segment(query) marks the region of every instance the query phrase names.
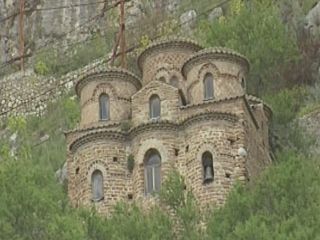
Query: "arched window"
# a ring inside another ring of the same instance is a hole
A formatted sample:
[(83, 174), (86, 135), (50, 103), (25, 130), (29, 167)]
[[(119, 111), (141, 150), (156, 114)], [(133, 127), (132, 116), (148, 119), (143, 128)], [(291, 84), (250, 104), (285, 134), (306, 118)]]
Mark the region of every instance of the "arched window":
[(214, 91), (213, 87), (214, 89), (213, 82), (213, 75), (211, 73), (207, 73), (204, 78), (204, 99), (206, 100), (213, 99), (214, 97)]
[(161, 183), (160, 177), (161, 167), (161, 159), (160, 155), (158, 151), (154, 149), (151, 149), (146, 153), (144, 162), (145, 174), (145, 191), (146, 195), (152, 193), (159, 192)]
[(99, 108), (100, 116), (100, 120), (108, 120), (110, 118), (109, 113), (109, 98), (107, 94), (104, 93), (100, 95), (99, 100)]
[(161, 110), (161, 106), (160, 97), (159, 99), (158, 95), (152, 95), (149, 101), (150, 108), (149, 111), (149, 115), (151, 119), (158, 118), (160, 117)]
[(203, 174), (203, 183), (209, 183), (213, 181), (214, 177), (213, 161), (213, 157), (211, 153), (207, 151), (202, 154), (202, 158)]
[(179, 86), (179, 82), (177, 77), (175, 76), (173, 76), (170, 80), (170, 84), (175, 87), (178, 88)]
[(95, 201), (99, 201), (103, 199), (103, 176), (101, 171), (99, 170), (95, 170), (92, 174), (91, 178), (92, 196), (92, 200)]

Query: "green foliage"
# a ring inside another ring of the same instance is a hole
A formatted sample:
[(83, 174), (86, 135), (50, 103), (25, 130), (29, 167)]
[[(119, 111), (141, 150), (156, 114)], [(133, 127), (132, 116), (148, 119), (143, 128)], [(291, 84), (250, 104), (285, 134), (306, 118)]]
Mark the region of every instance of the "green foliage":
[(186, 190), (185, 187), (184, 179), (176, 170), (172, 170), (164, 181), (160, 193), (160, 199), (163, 203), (171, 208), (174, 212), (179, 224), (180, 224), (181, 230), (179, 233), (181, 239), (201, 239), (202, 232), (200, 230), (200, 211), (197, 206), (196, 201), (192, 193)]
[[(74, 124), (76, 117), (71, 113), (76, 107), (76, 102), (71, 104), (69, 97), (64, 97), (50, 107), (51, 111), (44, 119), (31, 118), (26, 121), (19, 117), (10, 119), (10, 131), (17, 132), (26, 139), (22, 145), (28, 145), (35, 142), (34, 133), (45, 132), (50, 133), (50, 140), (33, 148), (27, 148), (30, 154), (18, 154), (19, 158), (15, 160), (8, 154), (2, 154), (0, 166), (0, 239), (17, 239), (21, 240), (38, 239), (109, 239), (122, 240), (129, 239), (232, 239), (253, 239), (257, 236), (261, 239), (315, 239), (319, 236), (320, 212), (319, 204), (320, 198), (320, 178), (318, 172), (320, 168), (318, 159), (306, 159), (291, 152), (284, 154), (278, 155), (278, 164), (271, 167), (259, 178), (257, 184), (245, 187), (240, 185), (235, 188), (224, 207), (209, 214), (201, 216), (195, 200), (191, 192), (185, 189), (184, 179), (175, 171), (168, 174), (163, 183), (160, 194), (160, 203), (145, 212), (134, 204), (129, 205), (121, 203), (116, 207), (112, 216), (108, 218), (99, 215), (93, 210), (78, 210), (70, 208), (66, 194), (63, 188), (54, 178), (54, 172), (62, 163), (65, 158), (65, 143), (61, 133), (58, 129), (64, 126), (69, 122)], [(163, 209), (158, 206), (168, 206), (175, 214), (174, 219)], [(201, 224), (206, 224), (206, 231), (200, 228)]]
[(237, 5), (237, 1), (233, 1), (235, 5), (231, 5), (231, 13), (221, 20), (210, 23), (204, 20), (200, 25), (198, 33), (198, 39), (203, 39), (207, 46), (220, 46), (232, 48), (247, 56), (250, 60), (251, 64), (251, 69), (249, 77), (247, 81), (248, 83), (249, 92), (261, 95), (277, 89), (285, 85), (283, 74), (283, 70), (288, 63), (295, 62), (299, 57), (298, 47), (292, 33), (288, 32), (285, 26), (281, 21), (278, 5), (265, 3), (269, 1), (263, 1), (253, 0), (246, 8), (241, 5)]
[(109, 218), (104, 218), (94, 213), (85, 215), (85, 219), (88, 231), (87, 234), (89, 239), (105, 240), (103, 239), (125, 240), (130, 239), (134, 240), (153, 239), (173, 239), (171, 221), (167, 215), (157, 207), (152, 208), (147, 212), (143, 212), (138, 206), (119, 203), (116, 207), (113, 215)]
[(133, 154), (131, 154), (128, 156), (127, 163), (127, 167), (130, 173), (132, 173), (133, 169), (134, 169), (135, 161)]
[(75, 70), (88, 64), (94, 60), (100, 58), (104, 56), (110, 51), (111, 47), (110, 43), (112, 42), (110, 38), (111, 35), (107, 37), (96, 34), (88, 41), (79, 45), (74, 46), (66, 51), (56, 48), (51, 48), (45, 51), (39, 53), (36, 57), (34, 67), (34, 71), (39, 74), (47, 76), (48, 75), (60, 76), (69, 72)]
[(271, 168), (261, 177), (256, 185), (246, 188), (239, 185), (230, 195), (224, 208), (215, 211), (208, 223), (208, 235), (213, 237), (213, 239), (256, 239), (257, 235), (261, 239), (319, 239), (320, 231), (318, 227), (320, 223), (320, 208), (319, 204), (320, 198), (320, 191), (319, 187), (320, 182), (319, 167), (319, 161), (315, 159), (306, 159), (302, 156), (298, 156), (289, 152), (278, 156), (280, 164)]
[(39, 74), (40, 75), (48, 75), (50, 73), (49, 70), (49, 69), (45, 62), (41, 61), (43, 60), (38, 60), (35, 65), (34, 68), (35, 73)]
[(132, 122), (130, 121), (124, 121), (122, 122), (121, 123), (121, 127), (120, 125), (121, 131), (127, 132), (131, 129), (132, 125)]
[(300, 110), (298, 114), (298, 116), (300, 116), (301, 117), (313, 112), (318, 111), (320, 110), (320, 103), (311, 103), (313, 104), (309, 104), (302, 108)]
[(293, 120), (299, 112), (300, 108), (304, 106), (304, 100), (306, 96), (307, 92), (304, 88), (295, 88), (291, 89), (286, 89), (275, 94), (269, 95), (265, 97), (265, 99), (271, 106), (273, 110), (274, 116), (274, 122), (277, 124), (286, 124)]

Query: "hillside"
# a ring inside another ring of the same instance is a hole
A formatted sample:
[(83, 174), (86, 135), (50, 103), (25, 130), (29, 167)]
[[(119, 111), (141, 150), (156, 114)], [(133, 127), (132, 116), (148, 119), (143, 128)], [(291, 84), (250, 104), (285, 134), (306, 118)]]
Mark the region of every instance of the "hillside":
[[(250, 182), (245, 186), (239, 185), (232, 191), (226, 204), (220, 209), (210, 209), (205, 213), (200, 213), (192, 193), (184, 190), (183, 178), (174, 171), (166, 181), (159, 196), (160, 205), (152, 208), (147, 212), (140, 209), (138, 205), (119, 203), (112, 217), (108, 218), (100, 216), (92, 209), (74, 209), (70, 207), (66, 193), (66, 177), (64, 165), (66, 157), (64, 131), (76, 127), (80, 117), (78, 100), (73, 90), (73, 83), (79, 76), (103, 64), (112, 47), (111, 37), (99, 33), (94, 39), (83, 42), (75, 48), (65, 48), (62, 52), (49, 48), (39, 54), (35, 51), (32, 58), (26, 62), (27, 70), (24, 77), (17, 71), (17, 66), (8, 65), (0, 75), (0, 110), (1, 114), (0, 133), (0, 239), (181, 239), (320, 239), (320, 163), (319, 159), (320, 145), (319, 119), (320, 109), (320, 59), (319, 55), (320, 37), (320, 4), (312, 0), (248, 1), (232, 0), (218, 6), (218, 2), (203, 0), (195, 7), (190, 0), (163, 2), (161, 7), (174, 8), (171, 13), (155, 15), (152, 9), (146, 7), (144, 14), (138, 13), (132, 24), (133, 28), (144, 23), (140, 30), (131, 35), (130, 28), (127, 36), (129, 45), (136, 43), (140, 44), (128, 57), (129, 68), (138, 73), (136, 64), (130, 60), (156, 36), (167, 37), (174, 35), (191, 37), (206, 46), (222, 46), (232, 48), (247, 56), (251, 63), (251, 71), (248, 81), (249, 92), (263, 98), (274, 111), (271, 141), (275, 157), (273, 164), (259, 178), (255, 183)], [(73, 18), (76, 23), (83, 15), (86, 20), (95, 11), (89, 9)], [(197, 16), (183, 20), (183, 13), (192, 14), (194, 10)], [(51, 1), (39, 1), (41, 8), (51, 6)], [(13, 29), (9, 26), (5, 31), (0, 27), (1, 34), (8, 30), (11, 36)], [(63, 35), (70, 27), (57, 28)], [(54, 31), (48, 31), (47, 39), (53, 39)], [(159, 18), (165, 23), (155, 30)], [(0, 6), (9, 6), (9, 1), (0, 1)], [(175, 215), (173, 219), (167, 211), (168, 206)]]

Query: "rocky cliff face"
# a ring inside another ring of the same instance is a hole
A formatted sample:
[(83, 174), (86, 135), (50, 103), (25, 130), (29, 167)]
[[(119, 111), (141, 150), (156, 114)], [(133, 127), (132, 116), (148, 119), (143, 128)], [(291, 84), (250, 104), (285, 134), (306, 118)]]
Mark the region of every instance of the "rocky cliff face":
[[(86, 38), (95, 32), (104, 32), (108, 26), (105, 11), (107, 7), (106, 1), (100, 0), (25, 0), (24, 30), (25, 38), (25, 54), (31, 53), (38, 48), (56, 40), (62, 40), (64, 46), (69, 41), (80, 41)], [(0, 58), (1, 62), (5, 62), (19, 55), (19, 0), (0, 0)], [(114, 5), (115, 0), (109, 0), (108, 6)], [(61, 42), (58, 44), (61, 46)]]

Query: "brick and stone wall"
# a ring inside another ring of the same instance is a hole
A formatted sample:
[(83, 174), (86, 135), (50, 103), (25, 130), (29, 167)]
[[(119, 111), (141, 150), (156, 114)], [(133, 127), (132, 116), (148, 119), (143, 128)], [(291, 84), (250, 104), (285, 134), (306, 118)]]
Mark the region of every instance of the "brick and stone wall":
[(70, 92), (80, 77), (94, 71), (99, 71), (105, 60), (101, 59), (93, 62), (85, 67), (69, 73), (60, 78), (50, 77), (42, 77), (36, 74), (31, 70), (27, 70), (23, 76), (21, 72), (13, 74), (1, 79), (0, 88), (0, 119), (11, 115), (23, 115), (21, 116), (34, 115), (40, 116), (47, 111), (47, 106), (50, 102), (54, 102), (56, 99), (65, 94)]
[(76, 85), (76, 91), (80, 97), (81, 113), (81, 119), (80, 126), (84, 127), (95, 124), (99, 124), (99, 98), (102, 93), (107, 94), (109, 98), (110, 108), (109, 112), (110, 123), (118, 123), (127, 120), (131, 117), (131, 96), (139, 90), (141, 86), (139, 78), (128, 72), (116, 68), (112, 68), (107, 71), (96, 72), (95, 74), (91, 74), (87, 77), (84, 77), (79, 80)]
[[(161, 182), (165, 179), (171, 169), (176, 169), (185, 177), (187, 189), (193, 192), (201, 208), (222, 206), (236, 181), (244, 182), (254, 178), (271, 162), (269, 154), (268, 127), (271, 117), (271, 110), (260, 99), (246, 95), (244, 80), (249, 68), (248, 61), (241, 55), (226, 49), (203, 50), (196, 44), (181, 40), (172, 42), (161, 42), (150, 46), (139, 58), (139, 63), (143, 72), (141, 80), (129, 72), (118, 69), (104, 69), (103, 71), (90, 73), (79, 80), (76, 85), (76, 91), (81, 98), (82, 117), (80, 128), (66, 133), (68, 153), (67, 165), (70, 173), (69, 184), (69, 196), (74, 205), (94, 206), (102, 213), (110, 213), (118, 200), (135, 201), (143, 205), (153, 202), (153, 198), (145, 194), (145, 155), (151, 149), (157, 150), (161, 158)], [(91, 175), (94, 169), (102, 170), (104, 181), (104, 199), (98, 202), (91, 202)], [(110, 120), (102, 123), (98, 119), (99, 104), (96, 97), (103, 92), (110, 96)], [(213, 156), (214, 181), (204, 184), (204, 168), (202, 164), (202, 154), (208, 150)], [(203, 78), (208, 71), (214, 75), (214, 99), (204, 101)], [(159, 96), (161, 104), (161, 116), (156, 119), (150, 119), (149, 99), (154, 94)], [(132, 172), (128, 171), (127, 163), (129, 156), (133, 157), (135, 163)], [(181, 92), (186, 93), (187, 106), (182, 105)], [(123, 121), (132, 122), (127, 130), (121, 127)], [(179, 84), (170, 82), (171, 76), (176, 76)], [(119, 73), (115, 78), (114, 72)]]

